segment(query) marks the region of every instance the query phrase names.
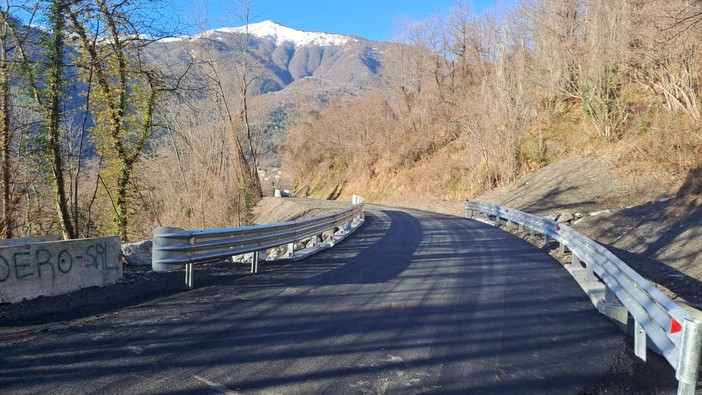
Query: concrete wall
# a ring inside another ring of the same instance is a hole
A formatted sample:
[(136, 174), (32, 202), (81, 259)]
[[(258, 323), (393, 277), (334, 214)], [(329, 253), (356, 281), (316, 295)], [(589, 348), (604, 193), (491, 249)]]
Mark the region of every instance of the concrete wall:
[(122, 265), (120, 259), (120, 244), (118, 236), (101, 238), (47, 242), (0, 248), (0, 303), (12, 303), (35, 298), (39, 296), (49, 296), (62, 294), (93, 286), (102, 286), (115, 284), (123, 276)]

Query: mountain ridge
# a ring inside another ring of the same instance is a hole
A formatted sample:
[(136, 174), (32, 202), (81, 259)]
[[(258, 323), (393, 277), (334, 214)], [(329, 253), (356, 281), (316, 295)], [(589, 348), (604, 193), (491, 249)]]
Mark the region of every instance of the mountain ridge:
[(273, 20), (265, 20), (265, 21), (234, 27), (222, 27), (208, 30), (202, 33), (196, 35), (164, 38), (158, 41), (165, 42), (171, 42), (183, 40), (192, 40), (200, 38), (209, 38), (222, 34), (243, 34), (248, 33), (256, 38), (272, 40), (278, 46), (288, 42), (293, 43), (296, 47), (300, 47), (312, 45), (327, 46), (338, 46), (343, 45), (349, 42), (364, 41), (372, 41), (358, 36), (316, 31), (308, 31), (292, 28), (284, 25)]

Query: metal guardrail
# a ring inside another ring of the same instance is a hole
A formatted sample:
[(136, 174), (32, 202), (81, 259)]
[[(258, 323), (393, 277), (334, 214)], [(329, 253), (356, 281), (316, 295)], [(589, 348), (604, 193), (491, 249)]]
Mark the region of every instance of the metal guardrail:
[[(154, 229), (153, 241), (152, 264), (153, 270), (159, 272), (174, 270), (186, 266), (186, 284), (191, 289), (193, 285), (193, 264), (214, 261), (241, 254), (254, 253), (250, 271), (255, 274), (258, 270), (258, 252), (270, 248), (287, 245), (287, 258), (294, 258), (294, 243), (307, 238), (312, 238), (314, 245), (312, 253), (322, 248), (333, 246), (336, 241), (334, 234), (342, 238), (357, 228), (364, 220), (364, 200), (360, 197), (354, 196), (351, 207), (342, 211), (280, 223), (232, 228), (197, 230), (186, 230), (170, 227), (159, 227)], [(324, 244), (319, 236), (325, 232), (331, 232), (331, 238)]]
[[(599, 281), (605, 285), (605, 300), (598, 299), (596, 305), (598, 310), (619, 320), (623, 319), (618, 309), (626, 309), (624, 316), (624, 324), (629, 313), (634, 320), (634, 349), (636, 356), (646, 360), (647, 336), (657, 351), (666, 359), (675, 370), (678, 383), (678, 394), (683, 395), (694, 394), (700, 366), (700, 357), (702, 338), (702, 322), (667, 297), (607, 249), (576, 231), (566, 224), (528, 214), (508, 207), (492, 205), (476, 202), (466, 202), (466, 216), (500, 226), (501, 220), (507, 221), (507, 225), (517, 224), (520, 228), (527, 227), (532, 233), (536, 232), (559, 242), (562, 252), (566, 248), (572, 252), (572, 266), (584, 264), (588, 275), (588, 281)], [(476, 213), (482, 213), (486, 218), (476, 218)], [(490, 221), (490, 216), (494, 217), (494, 221)]]

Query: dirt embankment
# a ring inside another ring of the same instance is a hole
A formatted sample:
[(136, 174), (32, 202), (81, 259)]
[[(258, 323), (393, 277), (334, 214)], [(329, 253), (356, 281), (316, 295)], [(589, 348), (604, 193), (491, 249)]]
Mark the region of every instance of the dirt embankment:
[(684, 300), (697, 307), (702, 304), (702, 168), (694, 169), (682, 178), (664, 178), (647, 175), (634, 178), (617, 175), (606, 158), (572, 158), (552, 164), (522, 179), (507, 187), (474, 199), (481, 201), (509, 206), (529, 213), (546, 216), (564, 213), (584, 215), (582, 219), (573, 224), (577, 230), (604, 245), (642, 275), (660, 286), (670, 297)]
[(254, 210), (256, 224), (265, 224), (290, 221), (304, 217), (309, 217), (326, 214), (332, 211), (342, 210), (350, 207), (351, 201), (326, 201), (313, 199), (295, 198), (284, 198), (264, 197), (256, 206)]

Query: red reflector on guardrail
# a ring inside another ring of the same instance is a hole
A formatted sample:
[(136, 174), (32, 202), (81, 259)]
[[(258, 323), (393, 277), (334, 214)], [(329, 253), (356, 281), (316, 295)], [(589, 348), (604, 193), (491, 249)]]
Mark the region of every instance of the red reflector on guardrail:
[(670, 329), (670, 333), (672, 334), (677, 333), (682, 331), (682, 325), (674, 318), (671, 319)]
[(556, 230), (559, 231), (561, 230), (561, 227), (559, 226), (557, 226)]

